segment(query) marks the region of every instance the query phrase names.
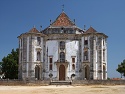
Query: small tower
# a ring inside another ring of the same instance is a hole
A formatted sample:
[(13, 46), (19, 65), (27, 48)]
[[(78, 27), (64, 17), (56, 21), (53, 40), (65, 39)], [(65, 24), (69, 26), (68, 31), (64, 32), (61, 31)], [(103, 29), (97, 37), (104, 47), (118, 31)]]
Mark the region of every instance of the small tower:
[(83, 34), (82, 41), (82, 59), (83, 75), (83, 79), (94, 79), (94, 80), (98, 79), (103, 80), (107, 79), (107, 47), (106, 40), (108, 36), (105, 35), (105, 34), (97, 32), (96, 30), (91, 27)]
[(19, 72), (18, 77), (19, 79), (28, 80), (33, 80), (37, 78), (37, 79), (41, 79), (42, 73), (41, 74), (42, 70), (42, 64), (43, 60), (42, 62), (43, 58), (42, 60), (43, 56), (41, 55), (43, 55), (42, 51), (43, 47), (43, 38), (41, 38), (45, 36), (44, 35), (38, 31), (34, 26), (29, 32), (22, 34), (18, 37), (19, 41), (19, 70), (18, 68)]

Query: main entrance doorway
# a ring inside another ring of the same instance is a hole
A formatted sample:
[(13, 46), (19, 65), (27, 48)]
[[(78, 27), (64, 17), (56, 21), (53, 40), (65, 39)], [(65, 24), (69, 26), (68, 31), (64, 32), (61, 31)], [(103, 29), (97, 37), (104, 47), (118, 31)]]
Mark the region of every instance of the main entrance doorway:
[(103, 80), (107, 79), (106, 78), (106, 69), (104, 65), (103, 66)]
[(64, 65), (60, 65), (59, 70), (59, 80), (65, 80), (65, 66)]
[(88, 81), (89, 79), (89, 68), (88, 64), (85, 68), (85, 77)]
[(38, 81), (40, 78), (40, 68), (41, 67), (37, 66), (35, 68), (35, 77)]

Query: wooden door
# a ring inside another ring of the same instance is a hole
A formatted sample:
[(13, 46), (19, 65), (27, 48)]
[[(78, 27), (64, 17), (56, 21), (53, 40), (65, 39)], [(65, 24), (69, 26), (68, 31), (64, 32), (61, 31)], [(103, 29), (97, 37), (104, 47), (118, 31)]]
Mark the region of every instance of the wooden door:
[(60, 65), (59, 70), (59, 80), (65, 80), (65, 66), (64, 65)]
[(36, 66), (35, 69), (35, 79), (36, 77), (38, 81), (40, 78), (40, 70), (39, 66)]
[(85, 77), (88, 81), (89, 79), (89, 68), (88, 64), (85, 68)]

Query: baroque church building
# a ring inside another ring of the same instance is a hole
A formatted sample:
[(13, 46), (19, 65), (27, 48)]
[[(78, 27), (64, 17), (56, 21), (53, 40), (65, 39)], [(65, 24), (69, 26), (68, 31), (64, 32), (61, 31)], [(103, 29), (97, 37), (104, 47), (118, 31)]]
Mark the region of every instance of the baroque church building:
[(85, 80), (83, 79), (90, 80), (106, 80), (107, 78), (107, 40), (108, 36), (103, 33), (100, 33), (96, 31), (93, 27), (91, 27), (87, 30), (80, 29), (80, 28), (76, 26), (75, 22), (71, 21), (64, 11), (56, 18), (57, 19), (53, 22), (46, 28), (44, 30), (38, 31), (35, 27), (30, 30), (29, 31), (18, 36), (19, 42), (19, 63), (18, 72), (19, 70), (18, 77), (19, 79), (24, 80), (28, 79), (29, 80), (49, 80), (50, 78), (53, 80), (70, 80), (74, 77), (77, 80)]

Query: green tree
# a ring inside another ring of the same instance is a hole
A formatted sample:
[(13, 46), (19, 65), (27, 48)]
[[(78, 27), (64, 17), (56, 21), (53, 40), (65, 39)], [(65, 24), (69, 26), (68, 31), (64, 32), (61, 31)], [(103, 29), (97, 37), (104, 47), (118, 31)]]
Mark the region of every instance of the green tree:
[(2, 69), (2, 73), (6, 74), (5, 75), (5, 78), (13, 79), (17, 79), (18, 77), (18, 57), (19, 51), (17, 48), (16, 50), (12, 49), (12, 52), (2, 59), (2, 65), (1, 63)]
[(0, 62), (0, 76), (2, 73), (2, 62)]
[(125, 60), (122, 60), (124, 61), (120, 63), (122, 64), (118, 64), (118, 68), (115, 70), (118, 71), (121, 75), (121, 79), (123, 75), (125, 78)]

